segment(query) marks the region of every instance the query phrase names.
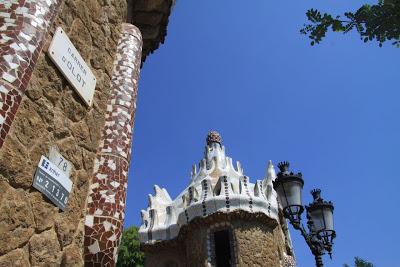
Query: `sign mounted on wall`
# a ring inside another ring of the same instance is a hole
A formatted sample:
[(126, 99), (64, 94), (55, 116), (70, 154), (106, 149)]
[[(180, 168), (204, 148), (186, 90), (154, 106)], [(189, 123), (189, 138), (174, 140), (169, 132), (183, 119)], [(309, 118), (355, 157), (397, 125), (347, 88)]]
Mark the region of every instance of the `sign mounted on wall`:
[(88, 66), (70, 40), (62, 28), (58, 27), (55, 33), (49, 48), (48, 50), (48, 54), (54, 63), (88, 106), (92, 105), (96, 82), (96, 78)]
[(56, 147), (52, 146), (49, 150), (49, 160), (53, 163), (68, 177), (69, 177), (72, 169), (72, 164), (61, 155), (58, 151)]
[(44, 156), (42, 156), (39, 162), (37, 170), (34, 179), (33, 183), (33, 187), (37, 189), (45, 195), (57, 206), (64, 211), (68, 202), (69, 195), (71, 191), (72, 187), (72, 182), (57, 166)]

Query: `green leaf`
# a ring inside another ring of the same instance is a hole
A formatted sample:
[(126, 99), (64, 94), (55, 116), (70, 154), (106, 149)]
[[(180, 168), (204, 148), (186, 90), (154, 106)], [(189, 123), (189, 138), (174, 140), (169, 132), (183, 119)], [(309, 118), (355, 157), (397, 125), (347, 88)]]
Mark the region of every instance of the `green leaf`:
[(345, 12), (343, 20), (340, 15), (333, 16), (328, 13), (322, 14), (318, 9), (311, 9), (306, 12), (306, 14), (309, 24), (305, 24), (300, 33), (307, 35), (313, 40), (312, 45), (320, 43), (325, 37), (329, 28), (334, 32), (342, 32), (345, 34), (353, 30), (357, 31), (361, 39), (365, 42), (375, 40), (381, 48), (383, 43), (389, 40), (395, 47), (399, 47), (400, 35), (400, 0), (379, 0), (378, 4), (372, 5), (367, 4), (362, 6), (355, 12)]
[(131, 226), (123, 232), (121, 242), (118, 253), (117, 267), (129, 267), (133, 266), (137, 267), (144, 266), (144, 258), (145, 260), (144, 254), (140, 249), (140, 245), (138, 233), (138, 227), (134, 226)]

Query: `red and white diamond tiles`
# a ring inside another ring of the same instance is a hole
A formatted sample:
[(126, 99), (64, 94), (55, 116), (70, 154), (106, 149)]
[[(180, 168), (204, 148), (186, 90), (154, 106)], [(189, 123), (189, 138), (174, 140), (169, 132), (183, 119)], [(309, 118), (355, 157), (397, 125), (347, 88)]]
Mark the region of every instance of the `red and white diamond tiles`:
[(87, 214), (85, 220), (85, 264), (89, 266), (112, 266), (116, 263), (118, 246), (123, 228), (128, 172), (130, 159), (132, 130), (134, 123), (134, 116), (136, 107), (137, 85), (141, 61), (141, 55), (142, 39), (139, 31), (134, 25), (122, 24), (122, 31), (118, 46), (111, 83), (111, 94), (108, 100), (106, 118), (103, 133), (103, 140), (99, 146), (99, 150), (94, 168), (94, 174), (88, 197)]
[(19, 106), (43, 46), (50, 27), (52, 24), (61, 1), (55, 0), (9, 0), (7, 1), (0, 1), (0, 104), (0, 149), (3, 144)]

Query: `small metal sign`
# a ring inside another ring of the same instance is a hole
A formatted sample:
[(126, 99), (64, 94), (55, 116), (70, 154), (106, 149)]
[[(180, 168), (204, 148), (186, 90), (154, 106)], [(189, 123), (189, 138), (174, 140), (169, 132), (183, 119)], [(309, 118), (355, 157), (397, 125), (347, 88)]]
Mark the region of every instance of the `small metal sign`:
[(68, 177), (70, 177), (70, 175), (72, 168), (72, 163), (67, 160), (60, 154), (55, 146), (51, 146), (49, 150), (49, 160), (53, 163)]
[(48, 54), (54, 63), (88, 106), (92, 105), (96, 82), (96, 78), (88, 66), (70, 40), (63, 29), (58, 26), (48, 50)]
[(33, 187), (37, 189), (45, 195), (57, 206), (64, 211), (68, 202), (69, 194), (72, 188), (72, 181), (54, 164), (50, 160), (43, 156), (42, 156), (39, 162), (37, 170), (34, 179), (33, 183)]

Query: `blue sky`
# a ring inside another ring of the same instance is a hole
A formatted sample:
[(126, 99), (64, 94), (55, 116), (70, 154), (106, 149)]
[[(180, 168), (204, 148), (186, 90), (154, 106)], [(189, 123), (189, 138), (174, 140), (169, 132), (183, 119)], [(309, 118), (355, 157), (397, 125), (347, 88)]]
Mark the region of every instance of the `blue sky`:
[[(319, 45), (311, 48), (307, 37), (299, 34), (299, 30), (306, 21), (305, 11), (313, 7), (336, 14), (355, 9), (366, 1), (273, 1), (258, 0), (247, 2), (232, 0), (206, 1), (178, 0), (170, 20), (166, 42), (145, 63), (141, 73), (128, 191), (126, 225), (140, 225), (140, 209), (147, 207), (147, 194), (153, 193), (152, 187), (154, 183), (166, 188), (173, 198), (188, 184), (191, 166), (202, 158), (206, 133), (213, 128), (221, 133), (229, 156), (241, 162), (246, 174), (254, 181), (262, 177), (269, 159), (276, 165), (279, 161), (289, 160), (293, 170), (302, 172), (305, 180), (303, 200), (306, 205), (312, 198), (308, 192), (315, 187), (321, 188), (323, 197), (334, 202), (337, 237), (332, 261), (324, 257), (325, 267), (338, 267), (345, 263), (352, 263), (354, 256), (366, 258), (380, 267), (400, 266), (397, 259), (400, 236), (397, 225), (400, 218), (398, 208), (400, 183), (397, 173), (400, 143), (398, 65), (400, 51), (389, 44), (380, 49), (376, 43), (363, 44), (356, 34), (331, 34)], [(314, 266), (314, 260), (308, 248), (298, 232), (290, 229), (299, 267)]]

